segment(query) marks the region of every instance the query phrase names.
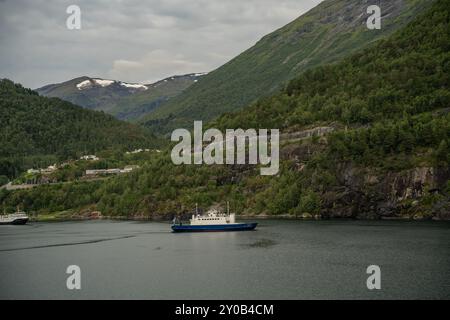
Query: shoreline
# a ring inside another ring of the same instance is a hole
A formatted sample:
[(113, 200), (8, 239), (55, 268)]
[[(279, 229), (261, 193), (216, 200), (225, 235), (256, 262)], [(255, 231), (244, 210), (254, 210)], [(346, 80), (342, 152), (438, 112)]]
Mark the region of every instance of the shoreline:
[[(436, 217), (421, 218), (419, 219), (407, 216), (403, 217), (381, 217), (377, 219), (339, 218), (339, 217), (328, 218), (316, 217), (306, 217), (291, 215), (236, 215), (237, 219), (246, 220), (259, 220), (257, 221), (272, 220), (299, 221), (393, 221), (416, 222), (434, 221), (435, 222), (448, 222), (450, 219), (443, 219)], [(29, 222), (66, 222), (89, 221), (103, 220), (108, 221), (130, 221), (153, 222), (166, 222), (170, 224), (171, 220), (161, 216), (154, 217), (132, 216), (109, 216), (87, 217), (83, 216), (59, 217), (54, 214), (50, 215), (45, 215), (41, 218), (34, 216), (30, 216)]]

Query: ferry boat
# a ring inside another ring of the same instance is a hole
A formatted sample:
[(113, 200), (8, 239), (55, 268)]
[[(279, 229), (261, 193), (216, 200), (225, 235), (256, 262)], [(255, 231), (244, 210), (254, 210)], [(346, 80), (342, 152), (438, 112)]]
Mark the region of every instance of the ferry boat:
[(24, 212), (20, 211), (15, 212), (17, 213), (11, 214), (6, 214), (0, 215), (0, 225), (8, 225), (6, 224), (13, 225), (23, 225), (27, 223), (29, 219), (28, 215)]
[(172, 227), (173, 232), (202, 232), (225, 231), (248, 231), (253, 230), (257, 227), (257, 223), (235, 223), (235, 213), (229, 213), (229, 209), (227, 210), (227, 214), (220, 213), (216, 210), (210, 210), (207, 214), (203, 216), (198, 214), (198, 210), (196, 208), (196, 214), (191, 216), (193, 217), (190, 220), (190, 224), (184, 226), (181, 222), (177, 224), (175, 219), (174, 219)]

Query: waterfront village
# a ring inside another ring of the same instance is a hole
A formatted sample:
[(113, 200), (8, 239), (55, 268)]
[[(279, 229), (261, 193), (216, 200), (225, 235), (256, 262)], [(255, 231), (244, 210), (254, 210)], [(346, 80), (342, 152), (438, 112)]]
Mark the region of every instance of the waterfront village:
[(160, 153), (160, 150), (144, 149), (137, 149), (132, 151), (128, 151), (123, 154), (123, 159), (119, 160), (114, 157), (108, 156), (103, 157), (91, 154), (82, 156), (76, 160), (68, 160), (58, 164), (55, 163), (44, 168), (33, 168), (29, 169), (16, 179), (1, 187), (9, 190), (26, 189), (45, 184), (62, 183), (77, 180), (94, 180), (107, 178), (109, 176), (132, 173), (135, 170), (140, 168), (140, 163), (151, 157), (152, 153)]

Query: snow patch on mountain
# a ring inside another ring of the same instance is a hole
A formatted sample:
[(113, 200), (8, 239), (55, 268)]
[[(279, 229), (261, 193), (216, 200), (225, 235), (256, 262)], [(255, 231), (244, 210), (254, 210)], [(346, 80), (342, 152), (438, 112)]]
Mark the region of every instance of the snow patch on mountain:
[(197, 77), (207, 75), (208, 73), (209, 72), (205, 72), (201, 73), (196, 73), (191, 76), (193, 76)]
[[(133, 90), (140, 90), (145, 91), (149, 89), (149, 87), (156, 86), (163, 82), (173, 81), (179, 78), (188, 76), (191, 77), (199, 77), (207, 74), (207, 72), (203, 73), (196, 73), (183, 76), (175, 76), (159, 81), (156, 83), (151, 85), (147, 85), (135, 83), (129, 83), (120, 81), (100, 79), (101, 78), (92, 78), (82, 81), (75, 86), (79, 89), (77, 90), (82, 90), (89, 89), (96, 86), (100, 86), (104, 88), (109, 86), (113, 84), (117, 84), (128, 89)], [(194, 82), (198, 82), (195, 79)]]
[(81, 82), (75, 86), (80, 90), (86, 89), (91, 87), (94, 85), (98, 85), (102, 87), (106, 87), (116, 82), (113, 80), (95, 79), (90, 79)]
[(76, 87), (79, 89), (77, 90), (82, 90), (88, 88), (92, 86), (92, 84), (90, 80), (86, 80), (82, 82), (76, 85)]
[(100, 86), (104, 88), (116, 83), (126, 88), (133, 90), (144, 90), (144, 91), (148, 89), (148, 87), (142, 84), (135, 84), (112, 80), (108, 80), (96, 78), (94, 79), (90, 79), (80, 82), (75, 86), (79, 89), (77, 90), (82, 90), (90, 88), (94, 86)]
[(97, 79), (93, 79), (94, 82), (99, 85), (103, 87), (106, 87), (114, 83), (116, 81), (112, 80)]
[(137, 89), (147, 90), (148, 88), (147, 86), (140, 84), (133, 84), (121, 82), (120, 85), (128, 88)]

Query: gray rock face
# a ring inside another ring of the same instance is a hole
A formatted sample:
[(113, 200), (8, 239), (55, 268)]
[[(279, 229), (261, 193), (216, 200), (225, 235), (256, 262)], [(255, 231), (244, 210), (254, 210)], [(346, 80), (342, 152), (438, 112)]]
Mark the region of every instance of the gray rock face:
[(417, 206), (418, 201), (426, 194), (441, 193), (450, 177), (450, 168), (430, 167), (420, 167), (399, 172), (390, 172), (378, 175), (365, 168), (360, 168), (347, 164), (338, 167), (338, 177), (341, 188), (328, 192), (324, 196), (324, 210), (323, 215), (330, 217), (363, 218), (369, 218), (415, 217), (445, 219), (450, 219), (449, 199), (439, 201), (426, 212), (422, 212)]

